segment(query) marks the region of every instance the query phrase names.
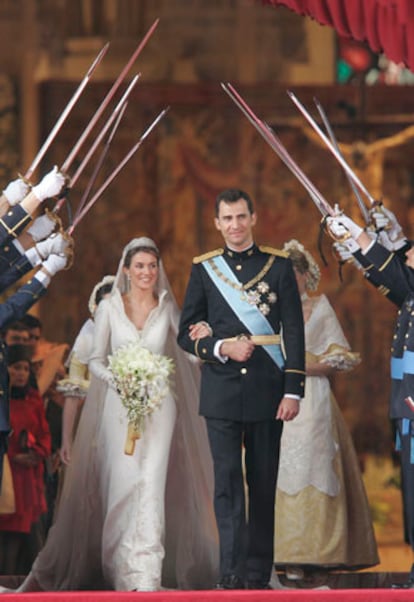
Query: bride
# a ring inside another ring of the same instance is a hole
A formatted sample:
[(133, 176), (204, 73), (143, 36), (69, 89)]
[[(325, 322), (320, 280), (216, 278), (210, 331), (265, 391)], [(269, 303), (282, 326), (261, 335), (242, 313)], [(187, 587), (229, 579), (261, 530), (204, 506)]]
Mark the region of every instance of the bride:
[[(92, 379), (74, 444), (72, 461), (67, 471), (56, 519), (43, 549), (37, 558), (30, 573), (18, 591), (85, 589), (99, 588), (125, 590), (154, 591), (164, 586), (196, 589), (209, 587), (214, 583), (217, 564), (216, 529), (212, 505), (212, 470), (204, 424), (198, 415), (195, 405), (198, 395), (198, 369), (178, 347), (175, 341), (179, 316), (156, 246), (151, 239), (141, 237), (131, 241), (124, 249), (111, 296), (101, 302), (96, 313), (93, 352), (89, 363)], [(126, 412), (116, 391), (108, 365), (108, 355), (126, 344), (137, 341), (150, 351), (167, 355), (174, 360), (174, 388), (149, 418), (132, 455), (125, 455), (124, 447), (128, 424)]]

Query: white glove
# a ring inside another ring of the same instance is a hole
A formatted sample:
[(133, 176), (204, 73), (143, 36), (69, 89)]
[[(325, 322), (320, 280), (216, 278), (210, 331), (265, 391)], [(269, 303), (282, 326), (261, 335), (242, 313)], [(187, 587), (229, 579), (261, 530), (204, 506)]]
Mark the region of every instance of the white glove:
[(363, 228), (362, 228), (347, 216), (343, 214), (339, 214), (334, 217), (329, 216), (326, 221), (328, 229), (334, 239), (342, 241), (350, 237), (355, 240), (363, 233)]
[(389, 210), (382, 205), (378, 207), (373, 207), (370, 211), (370, 215), (374, 223), (377, 230), (385, 230), (388, 237), (391, 243), (404, 238), (404, 235), (402, 229), (395, 216), (394, 213)]
[(400, 249), (407, 244), (407, 240), (405, 237), (399, 238), (395, 241), (393, 241), (390, 239), (388, 231), (383, 230), (378, 233), (378, 242), (384, 247), (388, 250), (392, 252), (396, 251)]
[(33, 187), (32, 190), (35, 195), (41, 202), (48, 198), (55, 196), (61, 191), (65, 183), (65, 178), (63, 174), (58, 171), (58, 167), (55, 165), (53, 169), (47, 174), (43, 178), (40, 183)]
[(52, 233), (56, 225), (56, 221), (54, 220), (46, 214), (43, 214), (35, 219), (33, 223), (30, 228), (28, 228), (27, 232), (35, 242), (41, 241)]
[(50, 235), (47, 239), (46, 239), (37, 243), (35, 247), (39, 255), (42, 260), (46, 259), (49, 255), (54, 254), (63, 254), (71, 242), (68, 239), (63, 237), (64, 236), (60, 233)]
[(67, 263), (67, 259), (66, 255), (51, 254), (46, 260), (42, 262), (42, 266), (47, 272), (50, 276), (54, 276), (58, 271), (62, 270), (66, 267)]
[(30, 188), (28, 184), (20, 177), (15, 180), (9, 183), (5, 190), (3, 190), (3, 194), (6, 198), (9, 205), (13, 206), (22, 201), (28, 193)]
[(342, 262), (347, 262), (354, 259), (353, 253), (361, 249), (351, 238), (349, 238), (342, 242), (337, 241), (333, 243), (334, 250), (339, 257)]

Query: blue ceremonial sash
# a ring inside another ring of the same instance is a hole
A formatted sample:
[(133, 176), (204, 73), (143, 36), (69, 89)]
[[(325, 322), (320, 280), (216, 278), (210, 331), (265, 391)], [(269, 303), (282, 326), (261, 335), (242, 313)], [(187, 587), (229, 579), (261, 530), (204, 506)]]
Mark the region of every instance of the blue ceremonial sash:
[[(209, 262), (213, 261), (222, 274), (229, 280), (242, 287), (242, 285), (237, 278), (224, 259), (220, 256), (209, 260), (203, 261), (202, 264), (211, 279), (239, 319), (246, 327), (251, 334), (270, 335), (275, 335), (274, 331), (270, 323), (260, 311), (257, 306), (249, 303), (241, 298), (241, 291), (235, 289), (229, 285), (216, 274)], [(284, 359), (282, 354), (280, 345), (265, 345), (263, 348), (268, 354), (281, 371), (284, 366)]]
[(402, 358), (391, 358), (391, 378), (398, 380), (402, 380), (404, 374), (414, 374), (414, 352), (405, 350)]

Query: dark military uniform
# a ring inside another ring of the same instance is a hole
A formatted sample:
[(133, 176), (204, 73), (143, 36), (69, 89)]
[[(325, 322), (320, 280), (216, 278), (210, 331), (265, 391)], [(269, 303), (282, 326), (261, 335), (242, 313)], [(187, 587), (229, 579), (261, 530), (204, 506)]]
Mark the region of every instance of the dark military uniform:
[(414, 551), (414, 270), (402, 263), (401, 259), (398, 255), (387, 250), (379, 244), (375, 244), (366, 254), (366, 258), (374, 265), (376, 270), (375, 277), (376, 281), (381, 280), (383, 287), (388, 290), (387, 297), (394, 301), (400, 308), (393, 338), (393, 342), (391, 350), (391, 379), (392, 377), (390, 408), (390, 416), (395, 422), (397, 434), (397, 446), (401, 452), (403, 505), (404, 509), (405, 538)]
[[(13, 206), (15, 207), (10, 208), (8, 212), (0, 218), (0, 247), (6, 246), (21, 233), (26, 226), (31, 222), (32, 218), (20, 205)], [(13, 249), (8, 249), (12, 252), (13, 252)]]
[[(358, 263), (362, 266), (363, 274), (367, 281), (371, 284), (384, 296), (397, 306), (401, 306), (401, 299), (398, 293), (394, 293), (390, 288), (383, 284), (384, 277), (378, 269), (366, 255), (364, 255), (360, 250), (353, 253), (354, 256)], [(405, 252), (411, 247), (411, 243), (407, 242), (399, 251), (394, 251), (394, 255), (400, 259), (405, 264)]]
[[(200, 412), (206, 419), (215, 472), (215, 509), (220, 537), (220, 558), (221, 578), (232, 575), (251, 583), (268, 583), (273, 561), (274, 502), (282, 422), (275, 419), (278, 406), (285, 393), (303, 397), (305, 376), (304, 367), (304, 331), (301, 303), (291, 262), (280, 250), (255, 246), (241, 253), (221, 249), (194, 260), (182, 311), (178, 340), (182, 348), (196, 355), (203, 361), (200, 400)], [(229, 359), (224, 364), (218, 360), (214, 352), (217, 341), (245, 334), (260, 335), (264, 332), (248, 330), (229, 299), (236, 289), (235, 284), (215, 267), (215, 273), (226, 290), (221, 292), (207, 271), (218, 256), (222, 257), (241, 285), (236, 291), (247, 307), (255, 305), (266, 318), (276, 335), (283, 333), (284, 367), (278, 367), (263, 346), (257, 346), (249, 359), (241, 363)], [(189, 325), (205, 320), (212, 327), (212, 335), (193, 342), (189, 336)], [(241, 457), (243, 444), (245, 449), (246, 478), (249, 490), (248, 524), (246, 526), (244, 491)]]

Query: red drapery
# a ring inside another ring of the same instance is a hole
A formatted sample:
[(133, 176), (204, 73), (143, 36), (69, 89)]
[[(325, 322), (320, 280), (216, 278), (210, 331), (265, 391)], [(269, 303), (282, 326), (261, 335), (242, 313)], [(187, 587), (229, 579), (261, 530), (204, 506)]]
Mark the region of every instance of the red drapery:
[(374, 52), (384, 52), (389, 59), (397, 63), (403, 63), (414, 72), (414, 0), (262, 0), (263, 4), (277, 6), (282, 5), (301, 15), (306, 15), (311, 17), (321, 24), (332, 26), (341, 36), (350, 37), (358, 41), (366, 41)]

